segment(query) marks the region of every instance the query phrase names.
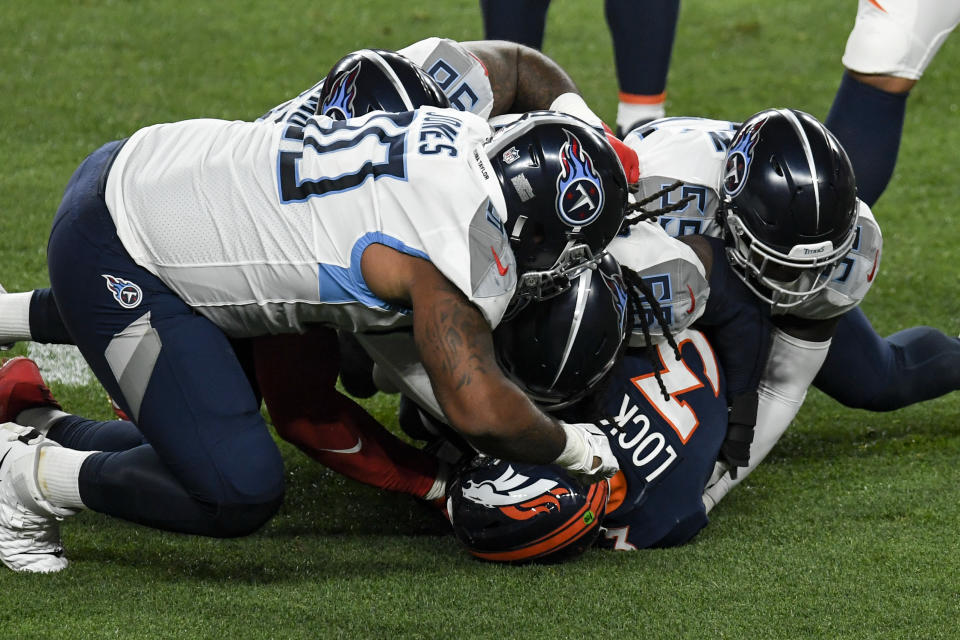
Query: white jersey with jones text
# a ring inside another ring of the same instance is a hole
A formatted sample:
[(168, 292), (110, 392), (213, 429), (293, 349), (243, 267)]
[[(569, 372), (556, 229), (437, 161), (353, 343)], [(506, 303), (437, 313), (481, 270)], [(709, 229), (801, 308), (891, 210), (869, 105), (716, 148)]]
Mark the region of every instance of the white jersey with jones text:
[[(640, 188), (635, 198), (640, 199), (661, 190), (677, 181), (683, 184), (664, 195), (650, 207), (663, 207), (689, 196), (694, 197), (681, 209), (659, 217), (660, 226), (671, 236), (699, 234), (722, 238), (722, 228), (716, 217), (720, 201), (719, 189), (728, 144), (739, 125), (733, 122), (696, 118), (678, 117), (654, 121), (628, 134), (623, 142), (637, 152), (640, 163)], [(870, 288), (878, 270), (882, 246), (882, 237), (879, 226), (867, 205), (858, 199), (859, 215), (854, 245), (847, 257), (839, 263), (828, 286), (799, 305), (789, 309), (790, 315), (811, 319), (822, 319), (837, 316), (858, 305)]]
[(307, 323), (321, 323), (353, 331), (388, 329), (411, 324), (410, 312), (375, 297), (364, 281), (359, 262), (366, 247), (375, 242), (428, 260), (481, 310), (492, 328), (497, 325), (516, 286), (516, 266), (504, 229), (505, 207), (502, 191), (482, 148), (491, 131), (482, 118), (450, 109), (425, 109), (397, 114), (377, 112), (343, 122), (314, 116), (302, 127), (282, 123), (198, 120), (151, 126), (135, 133), (119, 152), (107, 180), (106, 201), (123, 245), (137, 263), (153, 273), (187, 303), (233, 337), (302, 331)]
[[(450, 102), (452, 108), (478, 115), (485, 119), (489, 117), (493, 107), (493, 93), (486, 70), (481, 61), (467, 51), (461, 44), (449, 39), (432, 37), (417, 42), (397, 51), (420, 67), (435, 80)], [(278, 105), (258, 119), (303, 125), (308, 118), (315, 114), (324, 80), (317, 83), (294, 98)]]

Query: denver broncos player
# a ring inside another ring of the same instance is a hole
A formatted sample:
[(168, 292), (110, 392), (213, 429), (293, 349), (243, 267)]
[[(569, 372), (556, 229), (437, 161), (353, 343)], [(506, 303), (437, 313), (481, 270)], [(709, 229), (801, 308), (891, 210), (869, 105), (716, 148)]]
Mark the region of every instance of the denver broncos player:
[[(605, 477), (616, 469), (606, 441), (592, 426), (559, 424), (535, 408), (489, 361), (489, 332), (501, 319), (519, 276), (534, 290), (544, 281), (556, 286), (595, 259), (620, 226), (627, 185), (618, 159), (602, 136), (576, 119), (555, 114), (531, 115), (498, 133), (495, 145), (512, 143), (549, 161), (527, 171), (524, 204), (556, 199), (571, 222), (523, 230), (519, 214), (509, 217), (506, 193), (487, 157), (488, 124), (470, 113), (426, 108), (397, 114), (378, 112), (340, 123), (318, 115), (303, 123), (191, 121), (151, 126), (93, 153), (73, 177), (51, 233), (49, 260), (52, 287), (65, 326), (104, 385), (152, 444), (113, 454), (82, 452), (54, 446), (33, 432), (13, 429), (6, 450), (2, 525), (8, 565), (21, 570), (60, 570), (65, 564), (56, 542), (56, 520), (86, 507), (151, 526), (190, 533), (223, 536), (247, 534), (271, 516), (282, 495), (282, 465), (257, 410), (257, 401), (226, 339), (300, 332), (317, 323), (360, 332), (413, 325), (419, 349), (444, 410), (455, 426), (480, 449), (508, 459), (556, 463), (591, 478)], [(569, 186), (588, 190), (584, 197), (563, 200), (566, 186), (554, 193), (567, 147), (584, 164), (590, 188), (575, 180)], [(144, 490), (157, 498), (146, 502), (135, 497)], [(27, 513), (29, 528), (13, 512)]]
[[(610, 416), (599, 423), (607, 434), (621, 470), (607, 482), (609, 493), (598, 493), (596, 485), (584, 487), (554, 466), (518, 465), (484, 458), (460, 468), (450, 482), (447, 509), (458, 541), (474, 556), (496, 562), (552, 562), (571, 559), (592, 545), (621, 551), (674, 546), (689, 542), (709, 521), (702, 495), (726, 435), (727, 409), (725, 377), (709, 342), (700, 331), (685, 329), (673, 337), (682, 356), (680, 360), (666, 343), (656, 344), (656, 363), (637, 350), (632, 350), (613, 368), (603, 388), (592, 400)], [(529, 360), (531, 369), (544, 359), (545, 350), (527, 349), (516, 356)], [(577, 413), (594, 410), (582, 406), (571, 408)], [(501, 330), (511, 331), (509, 322)]]

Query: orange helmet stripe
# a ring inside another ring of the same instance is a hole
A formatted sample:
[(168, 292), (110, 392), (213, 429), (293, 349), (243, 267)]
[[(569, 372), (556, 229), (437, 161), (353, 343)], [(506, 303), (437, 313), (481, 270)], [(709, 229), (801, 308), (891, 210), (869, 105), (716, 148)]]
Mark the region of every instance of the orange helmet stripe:
[[(593, 528), (599, 526), (599, 520), (605, 506), (609, 489), (607, 482), (601, 481), (590, 486), (585, 503), (566, 523), (553, 532), (521, 548), (499, 552), (488, 552), (470, 551), (474, 556), (487, 560), (505, 562), (532, 559), (561, 549), (579, 539)], [(596, 516), (588, 523), (583, 520), (587, 511), (592, 511)]]

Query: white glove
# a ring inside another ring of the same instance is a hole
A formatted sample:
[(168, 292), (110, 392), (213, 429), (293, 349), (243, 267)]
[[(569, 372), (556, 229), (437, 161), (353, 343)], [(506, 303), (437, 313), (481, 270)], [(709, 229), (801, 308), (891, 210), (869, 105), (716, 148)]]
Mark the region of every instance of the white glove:
[(611, 478), (619, 469), (618, 461), (613, 454), (607, 437), (599, 427), (590, 423), (568, 423), (558, 421), (566, 435), (566, 444), (564, 450), (553, 463), (564, 468), (585, 484), (590, 484)]

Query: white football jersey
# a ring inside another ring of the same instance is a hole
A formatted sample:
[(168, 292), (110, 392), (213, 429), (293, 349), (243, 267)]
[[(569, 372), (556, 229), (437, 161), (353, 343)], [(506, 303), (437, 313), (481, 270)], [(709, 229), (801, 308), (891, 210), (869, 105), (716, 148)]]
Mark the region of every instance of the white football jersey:
[[(420, 67), (435, 80), (450, 101), (451, 107), (478, 115), (485, 119), (490, 115), (493, 105), (493, 93), (486, 70), (482, 63), (457, 42), (448, 39), (432, 37), (417, 42), (398, 51)], [(303, 125), (308, 118), (315, 114), (324, 79), (317, 83), (294, 98), (278, 105), (258, 119)]]
[(410, 311), (377, 299), (366, 285), (359, 267), (364, 248), (375, 242), (430, 261), (481, 310), (492, 327), (498, 324), (516, 285), (516, 264), (504, 229), (506, 210), (502, 192), (482, 147), (491, 130), (482, 118), (450, 109), (428, 109), (396, 114), (377, 112), (343, 122), (314, 116), (302, 127), (282, 123), (198, 120), (151, 126), (135, 133), (118, 154), (107, 180), (106, 201), (124, 246), (136, 262), (156, 275), (189, 305), (234, 337), (301, 331), (306, 323), (322, 323), (356, 332), (411, 325)]
[[(695, 196), (683, 208), (659, 217), (658, 221), (667, 233), (673, 236), (699, 234), (722, 237), (722, 228), (717, 219), (720, 197), (719, 192), (727, 147), (739, 124), (727, 121), (680, 117), (654, 121), (628, 134), (623, 142), (637, 152), (640, 163), (640, 188), (636, 197), (640, 199), (656, 192), (677, 181), (682, 185), (647, 206), (653, 208), (666, 206), (688, 196)], [(790, 315), (812, 319), (822, 319), (839, 315), (859, 304), (871, 286), (879, 266), (882, 242), (880, 229), (868, 206), (858, 200), (859, 212), (857, 236), (850, 254), (838, 265), (827, 288), (787, 311)]]
[[(608, 246), (608, 250), (620, 264), (631, 269), (645, 281), (662, 312), (670, 330), (674, 335), (691, 326), (704, 312), (710, 291), (703, 264), (689, 246), (667, 235), (661, 227), (652, 221), (645, 221), (631, 226), (626, 234), (616, 237)], [(651, 340), (654, 344), (663, 340), (663, 330), (650, 311), (649, 305), (644, 304)], [(647, 344), (638, 320), (634, 319), (634, 329), (629, 341), (630, 346), (639, 347)]]

